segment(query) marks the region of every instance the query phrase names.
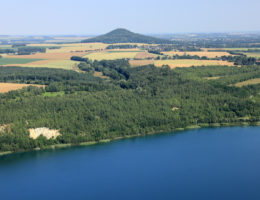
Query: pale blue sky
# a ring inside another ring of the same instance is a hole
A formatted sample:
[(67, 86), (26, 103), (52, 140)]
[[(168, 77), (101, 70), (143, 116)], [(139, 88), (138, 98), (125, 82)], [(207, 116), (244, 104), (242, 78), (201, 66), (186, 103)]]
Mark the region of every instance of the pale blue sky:
[(99, 34), (104, 33), (119, 27), (126, 28), (135, 32), (144, 33), (172, 33), (195, 32), (229, 32), (252, 31), (260, 31), (260, 0), (1, 0), (0, 16), (1, 20), (1, 25), (0, 34), (19, 34), (34, 35), (57, 34)]

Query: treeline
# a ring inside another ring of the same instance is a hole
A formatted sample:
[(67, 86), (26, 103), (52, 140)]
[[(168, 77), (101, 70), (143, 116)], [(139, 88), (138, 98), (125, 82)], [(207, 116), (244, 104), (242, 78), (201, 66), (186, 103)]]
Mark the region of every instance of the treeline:
[(174, 45), (180, 47), (185, 47), (189, 46), (191, 47), (193, 46), (197, 48), (260, 48), (260, 39), (259, 35), (250, 37), (245, 36), (241, 36), (235, 37), (236, 36), (224, 35), (226, 36), (221, 36), (218, 38), (214, 36), (212, 37), (203, 37), (203, 36), (199, 38), (187, 38), (175, 40), (173, 42)]
[(235, 66), (236, 65), (253, 65), (257, 64), (259, 65), (256, 58), (252, 57), (248, 57), (242, 54), (243, 55), (235, 56), (224, 56), (212, 58), (208, 58), (207, 56), (189, 55), (190, 54), (179, 55), (177, 54), (172, 56), (166, 55), (163, 54), (163, 56), (159, 56), (154, 59), (157, 60), (169, 60), (174, 59), (172, 60), (179, 59), (187, 59), (204, 60), (220, 60), (224, 61), (233, 62)]
[(16, 48), (8, 49), (9, 48), (5, 49), (0, 49), (0, 54), (13, 54), (24, 55), (28, 55), (33, 54), (39, 52), (44, 53), (46, 52), (46, 48), (44, 47), (38, 47), (22, 46), (16, 46)]
[(199, 47), (195, 46), (177, 46), (176, 48), (177, 50), (182, 52), (191, 51), (202, 51)]
[(156, 46), (152, 45), (147, 46), (147, 45), (140, 46), (140, 48), (150, 51), (154, 51), (159, 53), (155, 53), (158, 54), (165, 51), (167, 52), (168, 51), (175, 51), (177, 50), (181, 52), (192, 51), (202, 51), (199, 47), (193, 46), (178, 45), (166, 44), (161, 44)]
[(133, 49), (138, 48), (138, 45), (133, 45), (126, 44), (122, 45), (109, 45), (105, 48), (108, 49)]
[(85, 58), (77, 56), (73, 56), (72, 55), (71, 60), (76, 61), (84, 62), (87, 63), (91, 63), (91, 61), (87, 58)]
[(235, 65), (251, 65), (256, 64), (256, 58), (252, 57), (248, 57), (243, 55), (241, 56), (221, 56), (221, 60), (223, 61), (234, 62)]
[(0, 49), (0, 54), (7, 54), (14, 53), (17, 52), (13, 49)]
[(37, 52), (44, 53), (46, 53), (46, 48), (42, 47), (30, 47), (26, 46), (28, 47), (19, 47), (17, 51), (17, 54), (20, 55), (28, 55), (33, 54)]
[(27, 45), (24, 43), (17, 43), (19, 44), (14, 44), (13, 43), (12, 48), (25, 47)]
[(162, 53), (158, 50), (148, 50), (148, 54), (149, 53), (160, 55), (163, 55), (163, 53)]

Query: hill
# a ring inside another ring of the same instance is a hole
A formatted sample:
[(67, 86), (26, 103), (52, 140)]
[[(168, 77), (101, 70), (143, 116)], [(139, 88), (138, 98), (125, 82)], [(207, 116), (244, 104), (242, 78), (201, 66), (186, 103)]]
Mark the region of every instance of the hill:
[(110, 44), (115, 43), (139, 43), (158, 44), (169, 44), (172, 42), (169, 40), (163, 39), (147, 36), (140, 34), (134, 33), (128, 30), (119, 28), (121, 29), (116, 29), (106, 34), (96, 37), (88, 39), (82, 41), (82, 43), (86, 43), (99, 42)]

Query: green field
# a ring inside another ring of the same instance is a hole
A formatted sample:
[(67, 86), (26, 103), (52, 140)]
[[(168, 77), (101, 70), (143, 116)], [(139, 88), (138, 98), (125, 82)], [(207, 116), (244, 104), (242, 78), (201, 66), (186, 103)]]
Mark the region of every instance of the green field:
[(16, 64), (26, 64), (32, 62), (42, 60), (40, 59), (35, 59), (19, 58), (0, 58), (0, 65)]
[(260, 52), (251, 52), (253, 53), (249, 52), (251, 53), (244, 53), (249, 57), (251, 57), (260, 58)]

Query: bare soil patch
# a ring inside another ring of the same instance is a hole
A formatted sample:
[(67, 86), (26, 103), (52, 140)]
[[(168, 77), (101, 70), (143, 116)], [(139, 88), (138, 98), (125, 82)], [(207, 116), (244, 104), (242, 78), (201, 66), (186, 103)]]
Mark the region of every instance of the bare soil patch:
[(54, 138), (54, 139), (58, 137), (60, 135), (61, 135), (58, 130), (54, 130), (44, 127), (41, 128), (29, 129), (30, 137), (34, 139), (36, 139), (41, 135), (42, 135), (48, 139)]

